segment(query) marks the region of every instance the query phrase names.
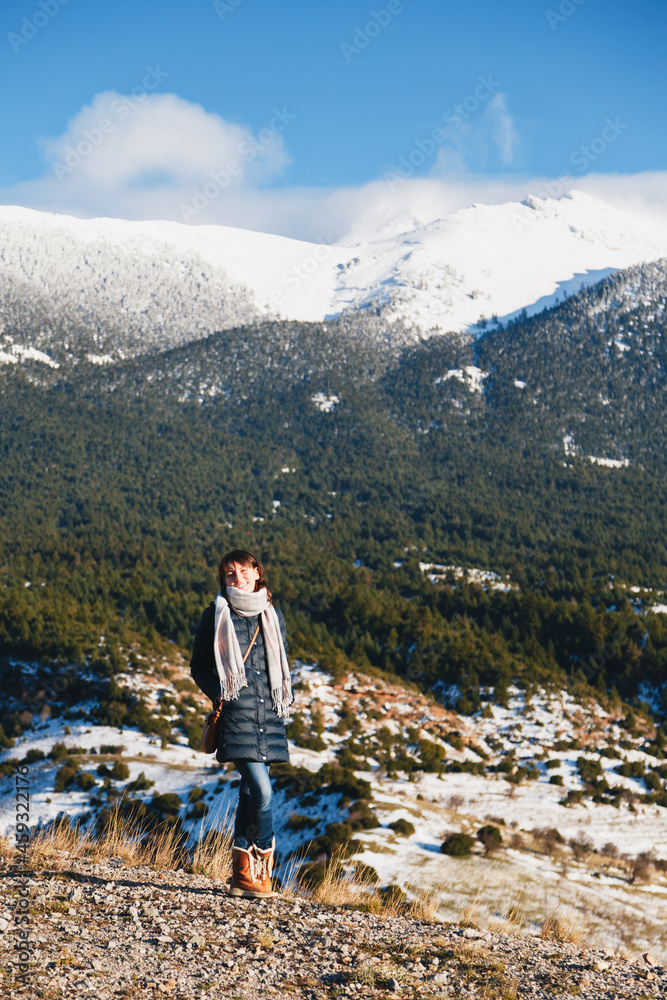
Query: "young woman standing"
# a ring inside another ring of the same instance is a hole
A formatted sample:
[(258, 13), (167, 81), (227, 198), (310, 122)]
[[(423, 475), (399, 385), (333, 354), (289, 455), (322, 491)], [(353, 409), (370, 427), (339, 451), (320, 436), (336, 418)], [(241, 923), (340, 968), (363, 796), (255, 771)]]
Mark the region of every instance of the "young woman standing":
[(196, 632), (190, 668), (194, 681), (216, 707), (222, 698), (223, 704), (216, 759), (220, 762), (232, 761), (241, 777), (232, 850), (233, 872), (230, 895), (261, 899), (273, 895), (271, 882), (275, 845), (269, 763), (289, 760), (285, 723), (293, 699), (287, 654), (286, 628), (282, 613), (274, 607), (262, 564), (250, 552), (235, 548), (223, 557), (219, 566), (220, 593), (204, 611)]

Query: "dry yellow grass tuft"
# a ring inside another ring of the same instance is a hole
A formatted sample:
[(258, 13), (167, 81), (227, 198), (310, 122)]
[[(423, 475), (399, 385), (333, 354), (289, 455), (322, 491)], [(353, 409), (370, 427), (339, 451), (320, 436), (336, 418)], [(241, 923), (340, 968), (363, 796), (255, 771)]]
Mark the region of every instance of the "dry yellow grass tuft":
[(111, 810), (108, 821), (99, 836), (89, 838), (86, 847), (86, 853), (95, 861), (102, 860), (113, 857), (121, 857), (128, 865), (136, 865), (141, 863), (140, 859), (142, 847), (140, 830), (132, 815), (125, 815), (117, 805)]
[(226, 812), (220, 822), (215, 823), (215, 828), (209, 826), (205, 829), (203, 823), (197, 842), (192, 850), (191, 867), (193, 872), (224, 881), (229, 881), (232, 873), (232, 856), (233, 828), (231, 816)]
[(409, 887), (415, 898), (410, 899), (399, 886), (391, 885), (383, 889), (377, 888), (377, 875), (365, 866), (346, 867), (345, 850), (343, 846), (319, 870), (317, 879), (314, 883), (301, 885), (301, 891), (308, 891), (313, 900), (326, 905), (355, 907), (387, 919), (403, 916), (411, 916), (417, 919), (428, 920), (435, 919), (441, 895), (433, 889)]
[(51, 824), (36, 830), (31, 837), (28, 855), (28, 861), (31, 868), (38, 870), (49, 867), (57, 870), (63, 867), (71, 858), (82, 857), (86, 852), (89, 842), (88, 835), (81, 829), (79, 824), (70, 825), (68, 821)]
[(312, 887), (312, 897), (316, 902), (328, 905), (341, 906), (353, 904), (358, 905), (365, 895), (364, 903), (370, 899), (374, 891), (374, 880), (370, 874), (360, 874), (356, 868), (352, 871), (348, 871), (345, 867), (345, 849), (341, 848), (335, 852), (327, 862), (322, 866), (321, 879)]
[(575, 945), (579, 945), (585, 937), (585, 933), (582, 927), (575, 921), (570, 918), (550, 914), (545, 920), (542, 926), (541, 933), (541, 937), (546, 940), (552, 940), (564, 943), (571, 943)]

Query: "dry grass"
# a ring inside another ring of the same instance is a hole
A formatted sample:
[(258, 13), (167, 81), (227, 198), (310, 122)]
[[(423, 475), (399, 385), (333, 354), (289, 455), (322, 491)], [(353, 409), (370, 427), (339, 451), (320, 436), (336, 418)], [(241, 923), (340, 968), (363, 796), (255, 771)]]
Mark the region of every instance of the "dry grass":
[(113, 808), (110, 814), (108, 822), (103, 832), (96, 838), (90, 837), (86, 845), (86, 853), (94, 862), (114, 857), (120, 857), (129, 865), (140, 865), (141, 847), (141, 834), (136, 823), (129, 817), (125, 816), (118, 808)]
[(346, 866), (345, 847), (337, 850), (323, 867), (320, 879), (309, 891), (307, 885), (305, 890), (316, 903), (333, 906), (348, 906), (362, 909), (387, 919), (408, 915), (418, 919), (433, 920), (437, 912), (440, 896), (436, 889), (410, 887), (415, 897), (411, 901), (398, 886), (390, 886), (383, 891), (378, 888), (373, 874), (355, 867), (351, 871)]
[(14, 852), (14, 849), (8, 837), (0, 836), (0, 858), (7, 858), (13, 856)]
[(37, 829), (31, 837), (28, 855), (29, 866), (35, 870), (47, 868), (60, 869), (73, 858), (82, 857), (86, 852), (90, 842), (87, 832), (83, 831), (78, 823), (72, 826), (68, 822), (51, 824)]
[(582, 927), (573, 919), (561, 916), (557, 916), (555, 913), (547, 916), (542, 926), (541, 933), (541, 937), (546, 940), (551, 940), (563, 943), (571, 943), (578, 946), (584, 939), (585, 933)]
[(191, 864), (191, 870), (195, 873), (200, 874), (223, 881), (229, 881), (232, 873), (232, 862), (233, 820), (227, 810), (218, 823), (214, 816), (215, 829), (208, 823), (205, 829), (203, 822), (200, 832), (199, 837), (192, 851)]
[(467, 928), (479, 929), (479, 924), (480, 916), (478, 907), (476, 901), (469, 903), (462, 909), (459, 920), (460, 926)]
[(413, 886), (409, 886), (410, 891), (412, 892), (414, 897), (410, 903), (410, 915), (416, 919), (431, 921), (435, 921), (440, 904), (441, 894), (436, 887)]
[(372, 876), (363, 874), (359, 875), (356, 869), (350, 872), (345, 868), (344, 847), (335, 852), (323, 868), (321, 880), (312, 888), (312, 897), (314, 901), (327, 905), (340, 906), (362, 903), (362, 896), (371, 897), (375, 891), (375, 886)]
[(59, 869), (77, 858), (87, 858), (96, 863), (111, 858), (120, 858), (129, 866), (147, 866), (159, 870), (174, 870), (189, 865), (192, 871), (227, 881), (231, 873), (231, 833), (225, 820), (221, 830), (207, 829), (189, 852), (184, 845), (184, 833), (174, 824), (165, 821), (148, 833), (141, 828), (136, 815), (124, 813), (118, 806), (112, 809), (103, 831), (97, 836), (81, 828), (79, 824), (53, 823), (37, 830), (32, 836), (28, 855), (31, 866), (37, 870), (48, 868)]
[(403, 967), (391, 961), (385, 961), (377, 963), (362, 962), (353, 973), (351, 977), (352, 981), (376, 990), (386, 987), (390, 979), (394, 979), (398, 983), (406, 983), (410, 981), (411, 977)]

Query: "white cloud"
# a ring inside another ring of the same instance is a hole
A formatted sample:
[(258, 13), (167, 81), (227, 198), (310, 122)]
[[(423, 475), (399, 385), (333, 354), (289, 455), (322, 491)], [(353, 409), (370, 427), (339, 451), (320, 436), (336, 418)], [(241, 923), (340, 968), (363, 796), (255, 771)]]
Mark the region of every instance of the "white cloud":
[(277, 175), (289, 161), (282, 133), (292, 118), (285, 110), (274, 109), (256, 136), (248, 127), (231, 122), (173, 94), (141, 94), (129, 96), (110, 91), (98, 94), (70, 120), (64, 133), (56, 138), (42, 140), (42, 146), (49, 168), (46, 177), (23, 187), (32, 191), (37, 200), (59, 204), (68, 209), (76, 204), (86, 214), (95, 203), (103, 210), (115, 215), (118, 210), (131, 210), (132, 202), (157, 193), (165, 211), (173, 215), (173, 202), (179, 196), (185, 196), (199, 184), (208, 183), (215, 174), (220, 180), (220, 190), (248, 185), (256, 186)]
[(518, 144), (519, 138), (513, 119), (506, 106), (506, 98), (504, 94), (498, 93), (491, 98), (483, 114), (483, 118), (490, 128), (492, 138), (495, 143), (502, 165), (507, 167), (514, 162), (514, 155)]
[[(391, 184), (380, 178), (354, 188), (267, 187), (288, 162), (289, 126), (293, 116), (284, 108), (268, 109), (264, 125), (255, 135), (247, 126), (231, 122), (173, 94), (146, 94), (141, 100), (110, 92), (98, 95), (74, 116), (61, 136), (43, 142), (48, 167), (44, 177), (0, 191), (0, 202), (85, 217), (108, 216), (129, 219), (161, 219), (184, 221), (183, 206), (195, 204), (196, 192), (207, 192), (190, 221), (196, 224), (218, 224), (275, 233), (325, 243), (355, 239), (380, 231), (404, 231), (478, 202), (492, 204), (521, 199), (532, 193), (541, 197), (558, 196), (575, 187), (645, 219), (650, 226), (667, 225), (667, 171), (630, 175), (588, 174), (561, 180), (505, 172), (517, 155), (517, 133), (504, 96), (497, 92), (475, 121), (465, 122), (441, 148), (430, 177), (411, 177)], [(215, 184), (211, 177), (229, 174), (228, 182)], [(498, 173), (488, 173), (490, 158), (497, 166)]]
[(439, 149), (437, 158), (432, 170), (434, 176), (458, 175), (500, 167), (504, 168), (513, 164), (519, 143), (519, 135), (513, 118), (507, 107), (507, 96), (499, 91), (491, 97), (479, 113), (457, 121), (456, 128), (445, 129), (446, 136)]

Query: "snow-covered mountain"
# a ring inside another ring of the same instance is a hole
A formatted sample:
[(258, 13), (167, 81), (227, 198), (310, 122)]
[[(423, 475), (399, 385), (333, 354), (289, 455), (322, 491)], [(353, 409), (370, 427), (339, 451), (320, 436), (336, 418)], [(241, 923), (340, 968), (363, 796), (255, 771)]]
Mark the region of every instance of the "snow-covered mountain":
[(4, 334), (4, 360), (26, 356), (11, 349), (17, 330), (29, 331), (27, 342), (18, 344), (21, 350), (60, 347), (79, 355), (83, 348), (97, 360), (171, 347), (268, 316), (316, 321), (350, 310), (383, 307), (385, 317), (413, 325), (416, 334), (480, 329), (489, 318), (505, 319), (525, 309), (530, 314), (554, 303), (561, 296), (596, 282), (614, 270), (667, 256), (667, 234), (582, 193), (575, 192), (558, 199), (527, 198), (524, 202), (471, 207), (425, 224), (405, 217), (378, 232), (356, 236), (345, 245), (328, 246), (220, 226), (191, 226), (163, 221), (133, 222), (111, 219), (84, 220), (13, 207), (0, 207), (0, 332)]

